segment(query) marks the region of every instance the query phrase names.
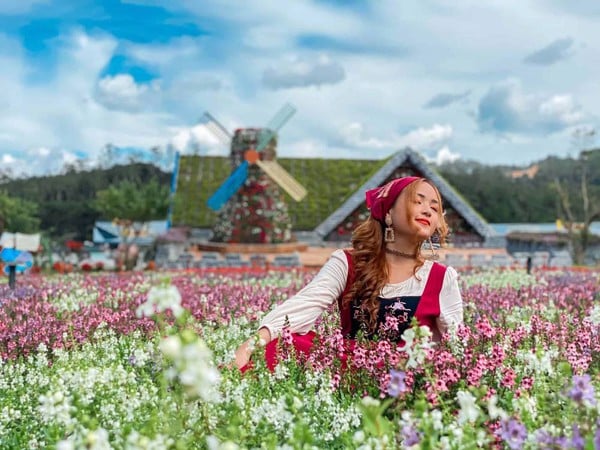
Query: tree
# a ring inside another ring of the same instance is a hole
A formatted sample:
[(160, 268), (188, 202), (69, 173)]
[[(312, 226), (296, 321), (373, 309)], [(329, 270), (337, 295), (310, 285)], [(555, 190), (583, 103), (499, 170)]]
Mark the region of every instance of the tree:
[(600, 195), (598, 190), (593, 190), (593, 185), (590, 185), (588, 178), (588, 166), (593, 158), (600, 158), (600, 149), (583, 151), (580, 153), (581, 173), (581, 185), (580, 190), (582, 206), (581, 220), (578, 221), (571, 204), (571, 197), (569, 193), (558, 178), (555, 179), (554, 186), (558, 194), (564, 223), (566, 228), (571, 246), (571, 252), (574, 263), (580, 265), (584, 264), (586, 252), (591, 242), (591, 237), (590, 227), (592, 222), (596, 220), (600, 220)]
[(138, 222), (143, 222), (156, 219), (161, 219), (166, 218), (169, 200), (169, 190), (167, 186), (161, 185), (154, 179), (149, 182), (144, 184), (139, 184), (129, 181), (123, 181), (119, 184), (97, 192), (96, 197), (95, 206), (96, 210), (100, 212), (103, 217), (111, 220), (116, 218)]
[(38, 207), (35, 203), (18, 198), (9, 196), (6, 192), (0, 190), (0, 233), (6, 230), (11, 232), (34, 233), (39, 231), (40, 223), (38, 216)]
[(155, 180), (151, 180), (148, 184), (137, 184), (130, 181), (124, 181), (117, 185), (98, 192), (95, 204), (98, 211), (106, 218), (111, 219), (120, 227), (121, 243), (119, 247), (120, 259), (127, 270), (133, 269), (138, 257), (138, 250), (134, 243), (135, 238), (141, 235), (145, 231), (140, 223), (155, 219), (166, 218), (169, 201), (169, 189)]

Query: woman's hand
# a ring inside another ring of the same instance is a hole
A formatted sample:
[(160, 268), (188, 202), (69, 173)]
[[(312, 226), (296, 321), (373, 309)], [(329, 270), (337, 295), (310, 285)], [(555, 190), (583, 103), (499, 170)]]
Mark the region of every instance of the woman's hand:
[(238, 369), (240, 369), (246, 365), (250, 360), (253, 350), (256, 345), (260, 345), (264, 346), (271, 341), (271, 337), (270, 333), (268, 329), (263, 327), (259, 329), (258, 334), (258, 338), (254, 337), (247, 340), (242, 344), (238, 348), (235, 353), (235, 364)]
[(253, 351), (250, 348), (252, 339), (246, 341), (241, 345), (237, 349), (235, 353), (235, 365), (239, 370), (246, 365), (250, 361), (250, 357)]

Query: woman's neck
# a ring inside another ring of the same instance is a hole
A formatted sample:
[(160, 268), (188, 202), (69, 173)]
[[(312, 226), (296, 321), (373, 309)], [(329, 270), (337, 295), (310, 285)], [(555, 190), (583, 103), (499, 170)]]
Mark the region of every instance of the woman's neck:
[(414, 252), (408, 252), (400, 250), (395, 249), (391, 247), (386, 246), (385, 249), (386, 254), (395, 256), (396, 257), (401, 258), (412, 259), (416, 259), (418, 255)]
[(418, 246), (414, 242), (410, 242), (406, 240), (402, 240), (397, 238), (394, 242), (385, 243), (385, 250), (386, 254), (404, 258), (416, 259), (418, 254)]

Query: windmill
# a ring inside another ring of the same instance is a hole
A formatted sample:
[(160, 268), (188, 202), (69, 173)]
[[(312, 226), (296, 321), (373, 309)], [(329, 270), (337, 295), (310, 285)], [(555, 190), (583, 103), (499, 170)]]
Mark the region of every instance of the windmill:
[(277, 133), (296, 111), (292, 105), (286, 103), (264, 128), (245, 128), (237, 129), (232, 136), (210, 113), (205, 113), (206, 126), (220, 141), (229, 145), (232, 173), (211, 196), (207, 203), (210, 208), (220, 213), (215, 227), (213, 240), (217, 242), (242, 243), (280, 243), (292, 241), (291, 222), (280, 188), (284, 190), (296, 201), (301, 201), (307, 194), (307, 190), (276, 162)]

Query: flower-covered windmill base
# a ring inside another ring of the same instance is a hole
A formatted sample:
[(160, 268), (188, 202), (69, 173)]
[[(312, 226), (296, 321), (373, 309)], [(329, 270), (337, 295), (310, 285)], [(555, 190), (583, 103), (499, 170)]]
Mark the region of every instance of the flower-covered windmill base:
[(266, 176), (253, 168), (251, 168), (247, 181), (238, 192), (221, 210), (213, 231), (214, 233), (212, 241), (226, 243), (273, 244), (293, 242), (292, 226), (287, 207), (279, 187)]

